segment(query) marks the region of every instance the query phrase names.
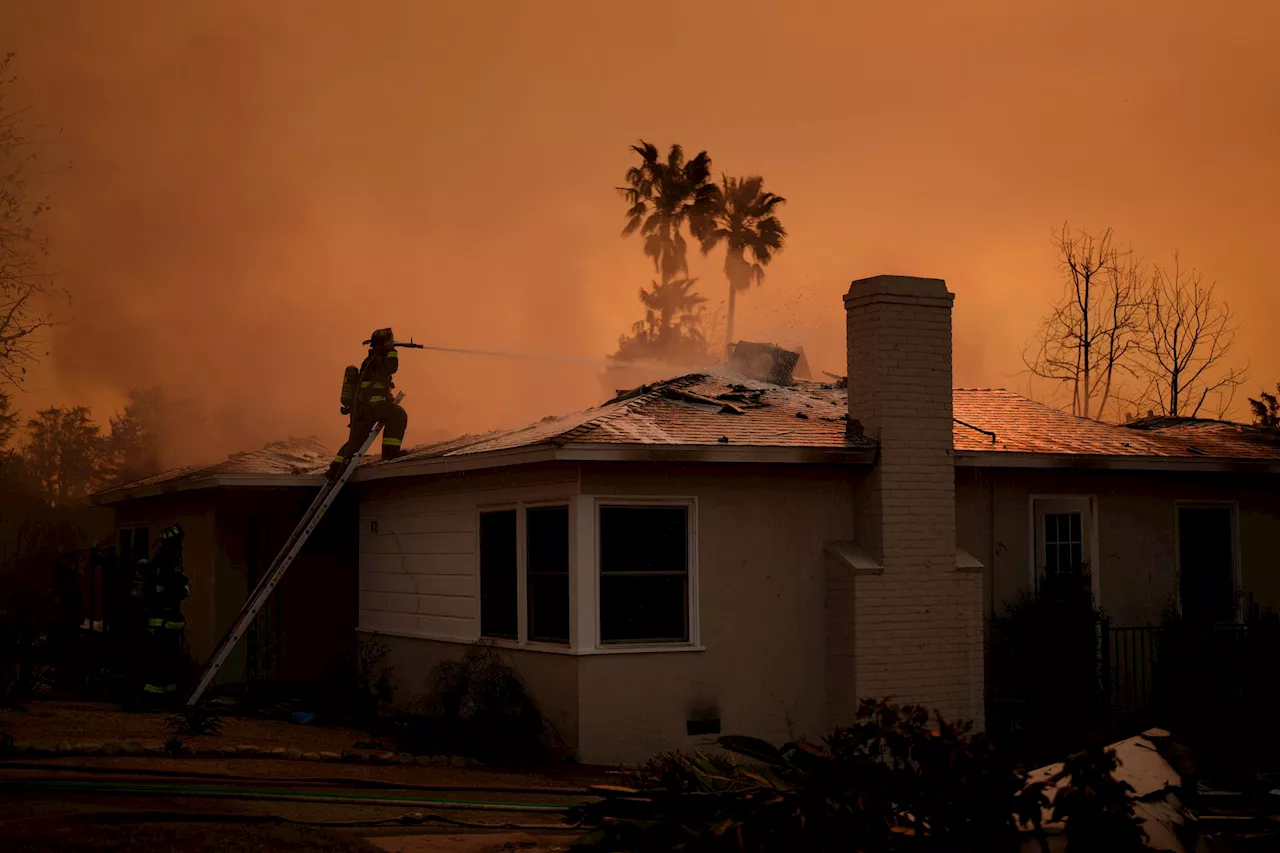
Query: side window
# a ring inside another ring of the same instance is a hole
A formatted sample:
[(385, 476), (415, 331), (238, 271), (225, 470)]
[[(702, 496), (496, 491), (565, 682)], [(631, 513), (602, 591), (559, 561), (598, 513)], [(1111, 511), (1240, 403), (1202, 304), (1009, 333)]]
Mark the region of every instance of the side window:
[(517, 514), (515, 509), (482, 512), (480, 516), (480, 636), (518, 640), (517, 531)]
[(1091, 565), (1094, 533), (1093, 500), (1087, 496), (1035, 498), (1033, 505), (1035, 589), (1041, 590), (1046, 582), (1082, 583), (1096, 576), (1098, 569)]
[(687, 506), (606, 506), (599, 509), (600, 564), (599, 569), (599, 621), (601, 642), (607, 644), (634, 643), (682, 642), (690, 640), (689, 511)]
[(137, 527), (123, 527), (118, 529), (118, 554), (121, 565), (128, 566), (131, 570), (139, 560), (151, 558), (148, 527), (143, 526)]
[(530, 641), (568, 644), (570, 639), (569, 574), (569, 510), (567, 506), (531, 507), (526, 510), (526, 569), (528, 620), (528, 637)]
[(1078, 575), (1084, 571), (1083, 513), (1077, 512), (1046, 513), (1042, 516), (1044, 529), (1045, 557), (1044, 568), (1046, 575), (1058, 576), (1067, 575)]

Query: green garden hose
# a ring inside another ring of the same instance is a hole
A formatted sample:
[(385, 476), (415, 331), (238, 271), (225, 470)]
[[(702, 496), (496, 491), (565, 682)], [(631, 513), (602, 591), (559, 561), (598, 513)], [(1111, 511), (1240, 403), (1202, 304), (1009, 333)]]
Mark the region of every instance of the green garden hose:
[(0, 789), (19, 793), (50, 790), (87, 792), (103, 794), (203, 797), (227, 799), (248, 799), (337, 804), (439, 809), (447, 811), (460, 810), (562, 814), (576, 804), (560, 805), (504, 802), (483, 802), (316, 792), (301, 794), (281, 790), (233, 787), (127, 783), (101, 780), (44, 779), (0, 780)]
[(121, 776), (148, 776), (162, 778), (185, 778), (218, 782), (232, 782), (249, 781), (290, 786), (324, 785), (349, 787), (461, 793), (522, 794), (552, 796), (592, 796), (587, 788), (574, 788), (486, 785), (430, 785), (372, 779), (329, 777), (280, 777), (248, 776), (192, 770), (60, 764), (40, 762), (7, 761), (0, 764), (0, 769), (40, 770), (81, 774)]

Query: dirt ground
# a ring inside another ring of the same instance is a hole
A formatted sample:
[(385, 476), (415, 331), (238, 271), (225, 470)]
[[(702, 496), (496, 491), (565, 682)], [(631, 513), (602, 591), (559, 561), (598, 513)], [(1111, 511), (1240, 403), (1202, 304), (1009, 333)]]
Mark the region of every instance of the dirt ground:
[[(126, 712), (111, 704), (82, 702), (32, 701), (19, 710), (10, 708), (0, 709), (0, 731), (8, 732), (19, 743), (136, 742), (157, 746), (174, 733), (168, 729), (169, 712)], [(296, 748), (306, 752), (334, 751), (339, 753), (353, 748), (354, 742), (370, 740), (366, 734), (354, 730), (303, 725), (274, 720), (224, 716), (222, 734), (216, 736), (182, 737), (185, 744), (197, 750), (249, 744), (267, 750), (275, 748)]]
[[(177, 850), (320, 851), (324, 853), (549, 853), (567, 848), (573, 832), (501, 828), (506, 825), (543, 827), (564, 822), (562, 813), (520, 813), (450, 809), (432, 806), (303, 802), (259, 797), (247, 789), (425, 801), (490, 801), (511, 804), (565, 804), (578, 800), (587, 784), (619, 782), (617, 776), (603, 768), (568, 766), (552, 768), (468, 768), (251, 758), (108, 755), (76, 756), (18, 756), (0, 762), (0, 783), (8, 788), (0, 798), (0, 851)], [(169, 736), (166, 713), (125, 712), (107, 704), (37, 701), (21, 709), (0, 709), (0, 728), (21, 744), (133, 742), (156, 746)], [(249, 744), (265, 750), (281, 747), (309, 752), (341, 752), (369, 739), (365, 732), (227, 715), (221, 735), (182, 739), (199, 751)], [(428, 822), (410, 826), (311, 826), (307, 823), (339, 824), (402, 821), (406, 814), (427, 814)], [(220, 797), (181, 796), (174, 786), (217, 786), (225, 791)], [(69, 781), (96, 786), (85, 790), (48, 789), (41, 783)], [(101, 782), (148, 786), (146, 793), (103, 789)], [(436, 818), (484, 825), (492, 830), (442, 826)], [(553, 789), (548, 792), (499, 793), (494, 788)]]

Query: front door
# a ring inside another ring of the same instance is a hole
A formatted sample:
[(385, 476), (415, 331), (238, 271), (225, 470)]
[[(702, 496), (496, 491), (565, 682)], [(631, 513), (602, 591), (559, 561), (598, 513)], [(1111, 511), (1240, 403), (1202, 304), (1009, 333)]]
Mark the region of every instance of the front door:
[(1183, 616), (1197, 622), (1234, 622), (1236, 617), (1233, 520), (1231, 506), (1214, 507), (1179, 507), (1178, 514), (1180, 591)]

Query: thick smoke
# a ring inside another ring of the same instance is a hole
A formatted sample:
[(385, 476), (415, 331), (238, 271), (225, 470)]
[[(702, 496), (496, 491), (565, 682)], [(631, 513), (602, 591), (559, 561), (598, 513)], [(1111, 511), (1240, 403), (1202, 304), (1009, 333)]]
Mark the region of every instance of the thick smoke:
[[(761, 287), (738, 300), (741, 337), (804, 344), (814, 370), (844, 371), (842, 293), (851, 278), (883, 272), (943, 276), (957, 293), (957, 384), (1020, 386), (1018, 352), (1057, 285), (1049, 233), (1064, 220), (1087, 227), (1111, 225), (1150, 258), (1175, 249), (1220, 282), (1243, 318), (1275, 316), (1280, 298), (1270, 284), (1269, 234), (1280, 215), (1277, 111), (1263, 108), (1280, 79), (1280, 55), (1267, 44), (1280, 22), (1274, 3), (1227, 13), (1187, 1), (1117, 8), (1101, 0), (1041, 11), (1019, 2), (964, 4), (945, 14), (870, 3), (802, 9), (763, 3), (650, 4), (650, 13), (592, 2), (471, 4), (292, 2), (0, 3), (0, 49), (18, 51), (19, 90), (45, 125), (42, 180), (55, 205), (47, 221), (56, 271), (76, 302), (22, 408), (56, 402), (118, 407), (127, 388), (155, 386), (198, 403), (211, 417), (202, 434), (173, 442), (183, 457), (219, 455), (294, 433), (341, 440), (336, 398), (343, 366), (361, 357), (360, 341), (378, 326), (447, 346), (603, 356), (641, 313), (635, 294), (652, 276), (637, 240), (621, 240), (622, 204), (614, 194), (636, 137), (710, 151), (716, 173), (758, 173), (790, 202), (781, 212), (793, 238)], [(528, 421), (601, 400), (599, 370), (413, 352), (403, 358), (411, 441)], [(1237, 355), (1265, 379), (1280, 375), (1266, 323), (1247, 319)], [(719, 302), (726, 286), (717, 256), (692, 262), (705, 294)]]

